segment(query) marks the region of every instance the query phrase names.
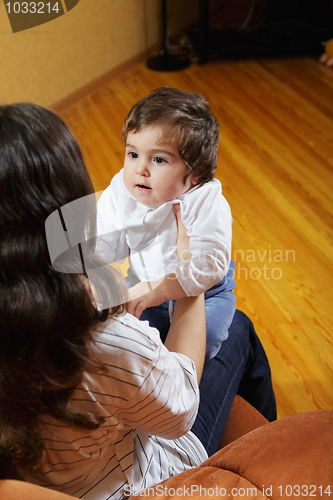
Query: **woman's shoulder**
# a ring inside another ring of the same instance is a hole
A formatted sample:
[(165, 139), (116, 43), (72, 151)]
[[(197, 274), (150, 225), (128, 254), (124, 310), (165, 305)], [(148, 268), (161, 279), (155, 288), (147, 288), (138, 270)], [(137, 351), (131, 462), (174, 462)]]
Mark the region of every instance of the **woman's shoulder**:
[(141, 356), (144, 355), (152, 359), (154, 357), (153, 352), (157, 350), (161, 343), (158, 330), (149, 326), (148, 321), (141, 321), (127, 312), (126, 314), (114, 317), (110, 319), (105, 323), (99, 324), (93, 330), (93, 336), (95, 344), (103, 350), (126, 350), (130, 353), (136, 354)]
[(87, 387), (102, 394), (112, 395), (114, 404), (118, 405), (130, 400), (135, 392), (141, 385), (159, 360), (161, 347), (158, 332), (156, 334), (145, 322), (141, 322), (129, 314), (112, 318), (106, 322), (95, 326), (92, 332), (94, 342), (92, 348), (95, 356), (105, 366), (105, 372), (85, 374), (80, 389), (81, 391)]

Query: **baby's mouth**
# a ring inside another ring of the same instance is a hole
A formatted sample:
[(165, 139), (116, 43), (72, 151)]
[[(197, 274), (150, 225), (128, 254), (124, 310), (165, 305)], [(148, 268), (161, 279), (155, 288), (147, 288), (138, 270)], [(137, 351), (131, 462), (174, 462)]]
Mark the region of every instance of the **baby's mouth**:
[(151, 188), (142, 184), (138, 184), (135, 186), (141, 189), (143, 189), (150, 190)]

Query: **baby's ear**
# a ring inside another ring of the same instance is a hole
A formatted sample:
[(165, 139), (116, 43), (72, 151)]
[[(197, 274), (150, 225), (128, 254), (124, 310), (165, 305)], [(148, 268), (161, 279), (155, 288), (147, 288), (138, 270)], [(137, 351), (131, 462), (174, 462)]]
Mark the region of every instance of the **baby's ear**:
[(191, 189), (199, 184), (200, 182), (201, 173), (196, 170), (196, 171), (191, 173), (187, 178), (185, 182), (187, 189)]
[(193, 187), (197, 185), (198, 184), (198, 180), (199, 176), (192, 173), (189, 177), (190, 182)]

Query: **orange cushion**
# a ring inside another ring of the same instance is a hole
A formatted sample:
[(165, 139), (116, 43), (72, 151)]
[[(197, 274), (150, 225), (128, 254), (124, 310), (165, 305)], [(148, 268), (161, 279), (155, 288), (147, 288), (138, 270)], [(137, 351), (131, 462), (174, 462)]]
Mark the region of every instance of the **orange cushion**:
[(219, 448), (222, 448), (251, 431), (268, 423), (267, 419), (262, 415), (252, 406), (240, 396), (236, 395), (233, 402), (229, 415), (220, 443)]
[(187, 497), (198, 498), (205, 495), (214, 498), (226, 497), (239, 499), (259, 497), (279, 500), (300, 497), (330, 498), (329, 492), (333, 496), (333, 411), (324, 410), (295, 415), (257, 428), (219, 451), (200, 466), (177, 475), (149, 489), (149, 498), (157, 500), (170, 497), (181, 498)]

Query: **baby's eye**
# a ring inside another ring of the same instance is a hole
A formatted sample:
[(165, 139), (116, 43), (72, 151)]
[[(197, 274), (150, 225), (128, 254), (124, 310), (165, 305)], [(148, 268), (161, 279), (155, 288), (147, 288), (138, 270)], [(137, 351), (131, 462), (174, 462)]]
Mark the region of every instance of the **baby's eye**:
[(138, 158), (138, 154), (137, 153), (133, 151), (130, 151), (127, 153), (129, 157), (133, 159), (137, 159)]
[(164, 158), (160, 157), (159, 158), (158, 156), (154, 158), (154, 160), (157, 164), (161, 164), (166, 163), (166, 160)]

